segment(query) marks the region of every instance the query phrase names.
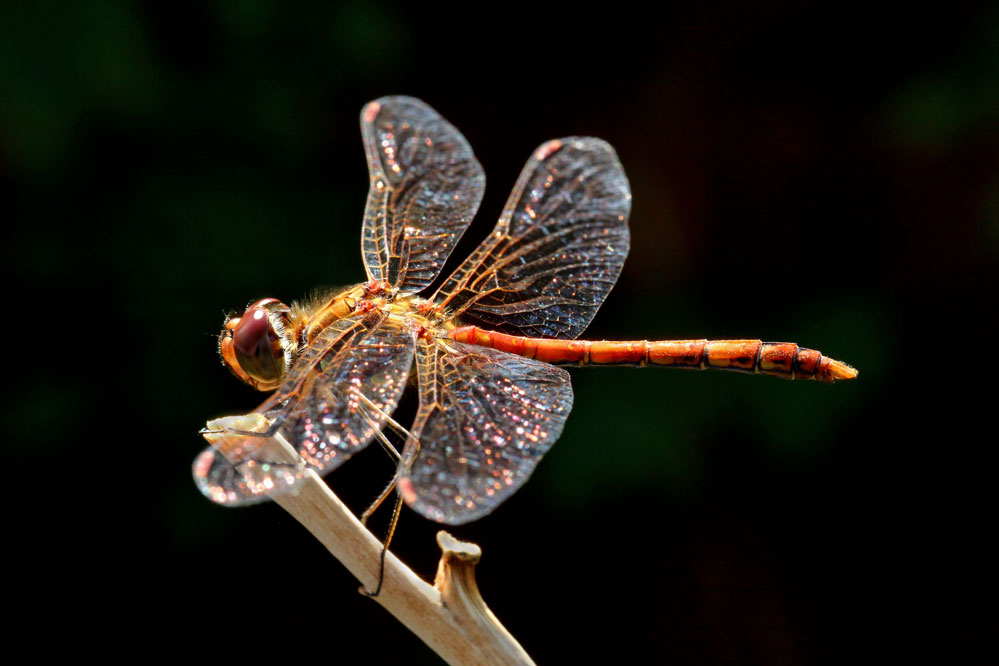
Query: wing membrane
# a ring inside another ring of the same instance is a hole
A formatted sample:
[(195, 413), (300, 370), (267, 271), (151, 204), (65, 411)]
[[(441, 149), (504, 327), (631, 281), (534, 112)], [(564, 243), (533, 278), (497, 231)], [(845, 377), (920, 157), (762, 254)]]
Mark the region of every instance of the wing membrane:
[(400, 488), (407, 503), (420, 514), (439, 522), (458, 525), (481, 517), (492, 511), (526, 481), (543, 455), (559, 437), (572, 405), (572, 392), (567, 371), (549, 364), (478, 346), (432, 340), (418, 343), (418, 370), (420, 378), (421, 402), (412, 433), (420, 445), (409, 444), (400, 468)]
[[(195, 462), (194, 476), (203, 493), (214, 501), (228, 505), (243, 505), (263, 501), (273, 494), (292, 488), (310, 468), (322, 475), (330, 472), (368, 444), (395, 408), (407, 381), (414, 355), (414, 337), (408, 326), (383, 314), (369, 314), (341, 319), (325, 329), (296, 363), (286, 384), (257, 410), (270, 425), (270, 430), (257, 437), (236, 433), (203, 452)], [(291, 457), (269, 444), (266, 436), (278, 431), (292, 446), (296, 455)]]
[(537, 337), (575, 338), (586, 328), (618, 277), (629, 249), (630, 239), (627, 223), (631, 201), (628, 181), (612, 147), (601, 139), (578, 137), (551, 141), (541, 146), (525, 166), (494, 231), (455, 272), (434, 296), (434, 301), (454, 315), (502, 332)]
[(385, 97), (368, 104), (362, 111), (361, 127), (371, 180), (362, 230), (362, 252), (369, 279), (385, 281), (405, 292), (417, 292), (429, 285), (439, 273), (446, 259), (474, 216), (484, 193), (485, 176), (469, 145), (460, 132), (422, 101), (407, 97)]

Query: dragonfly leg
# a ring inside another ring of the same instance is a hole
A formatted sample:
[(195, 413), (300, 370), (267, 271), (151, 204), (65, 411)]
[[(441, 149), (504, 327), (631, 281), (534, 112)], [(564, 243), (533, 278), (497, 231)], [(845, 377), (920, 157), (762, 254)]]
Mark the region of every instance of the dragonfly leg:
[(362, 525), (366, 525), (371, 516), (391, 493), (396, 488), (396, 479), (394, 476), (392, 480), (371, 505), (362, 513), (361, 518)]
[[(384, 419), (385, 424), (405, 439), (407, 448), (404, 452), (410, 462), (414, 459), (420, 448), (420, 442), (409, 430), (393, 419), (365, 396), (359, 392), (355, 394), (360, 398), (361, 402), (376, 412)], [(370, 417), (362, 412), (362, 414), (375, 431), (379, 441), (390, 456), (397, 460), (401, 461), (403, 456), (389, 442), (375, 421)]]
[(383, 449), (393, 460), (399, 460), (401, 456), (397, 449), (391, 443), (381, 429), (381, 425), (371, 418), (368, 414), (361, 412), (368, 424), (374, 431), (375, 435)]
[[(369, 597), (377, 597), (380, 593), (384, 580), (385, 559), (387, 555), (388, 549), (396, 528), (401, 510), (402, 502), (401, 494), (397, 493), (392, 516), (388, 530), (384, 539), (379, 561), (379, 571), (378, 582), (375, 589), (372, 593), (364, 589), (364, 594)], [(391, 491), (395, 486), (395, 480), (394, 480), (386, 490)]]
[[(356, 391), (355, 394), (365, 406), (371, 409), (381, 417), (388, 426), (405, 438), (408, 439), (413, 437), (409, 430), (396, 421), (386, 412), (379, 407), (362, 393)], [(366, 419), (376, 430), (379, 434), (383, 447), (387, 447), (392, 457), (397, 460), (402, 457), (399, 453), (388, 441), (381, 432), (375, 425), (374, 420), (370, 418), (367, 414), (363, 414)]]

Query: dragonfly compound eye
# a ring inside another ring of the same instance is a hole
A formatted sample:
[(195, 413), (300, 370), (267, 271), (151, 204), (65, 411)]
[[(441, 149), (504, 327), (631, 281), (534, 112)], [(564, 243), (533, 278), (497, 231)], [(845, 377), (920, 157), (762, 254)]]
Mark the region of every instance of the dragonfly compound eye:
[(260, 390), (269, 390), (276, 387), (284, 376), (288, 362), (282, 340), (288, 320), (288, 307), (275, 299), (263, 299), (250, 305), (242, 316), (228, 320), (220, 341), (220, 349), (224, 361), (238, 377)]

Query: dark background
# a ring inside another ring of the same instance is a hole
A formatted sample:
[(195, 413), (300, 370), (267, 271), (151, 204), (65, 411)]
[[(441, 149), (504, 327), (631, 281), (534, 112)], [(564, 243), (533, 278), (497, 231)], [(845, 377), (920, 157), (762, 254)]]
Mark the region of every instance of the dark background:
[[(997, 149), (998, 6), (960, 3), (681, 3), (651, 12), (626, 4), (478, 8), (355, 2), (318, 9), (273, 2), (5, 3), (0, 10), (0, 183), (7, 374), (3, 418), (5, 517), (4, 605), (18, 619), (4, 628), (40, 655), (56, 652), (111, 661), (180, 657), (189, 662), (294, 659), (296, 663), (435, 663), (435, 656), (377, 605), (357, 594), (357, 582), (276, 505), (227, 511), (199, 496), (189, 466), (204, 444), (196, 431), (210, 417), (250, 410), (260, 399), (220, 367), (214, 344), (225, 313), (266, 295), (290, 301), (318, 286), (360, 282), (359, 230), (367, 183), (357, 117), (364, 102), (390, 93), (420, 96), (463, 131), (487, 172), (489, 184), (479, 217), (454, 255), (465, 256), (491, 228), (525, 159), (542, 140), (575, 134), (600, 136), (615, 146), (633, 187), (632, 252), (617, 286), (587, 333), (589, 338), (757, 337), (798, 342), (858, 366), (859, 380), (834, 386), (728, 374), (592, 368), (572, 371), (577, 405), (561, 439), (523, 490), (490, 517), (453, 532), (483, 546), (479, 583), (490, 607), (538, 662), (825, 664), (861, 661), (987, 663), (997, 658), (999, 583), (995, 534), (994, 333), (979, 323), (994, 308), (999, 235)], [(328, 479), (357, 510), (382, 489), (393, 466), (374, 446)], [(419, 572), (433, 576), (436, 526), (406, 511), (393, 548)]]

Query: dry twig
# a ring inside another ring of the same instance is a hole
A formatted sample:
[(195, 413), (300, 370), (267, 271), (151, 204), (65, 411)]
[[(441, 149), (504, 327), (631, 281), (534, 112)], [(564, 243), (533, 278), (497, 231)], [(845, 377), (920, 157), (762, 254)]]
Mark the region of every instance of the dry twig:
[[(442, 530), (436, 539), (443, 552), (434, 584), (426, 583), (390, 551), (386, 554), (382, 590), (373, 598), (450, 664), (472, 665), (485, 664), (534, 664), (529, 656), (489, 610), (479, 593), (473, 572), (482, 552), (477, 545), (459, 541)], [(363, 585), (362, 589), (375, 589), (378, 581), (381, 544), (340, 500), (315, 472), (311, 471), (296, 486), (297, 493), (276, 496), (274, 500), (312, 533)], [(296, 452), (279, 434), (262, 446), (279, 457), (297, 456)], [(218, 446), (226, 436), (220, 433), (221, 420), (210, 423), (206, 439), (224, 451), (226, 445)]]

